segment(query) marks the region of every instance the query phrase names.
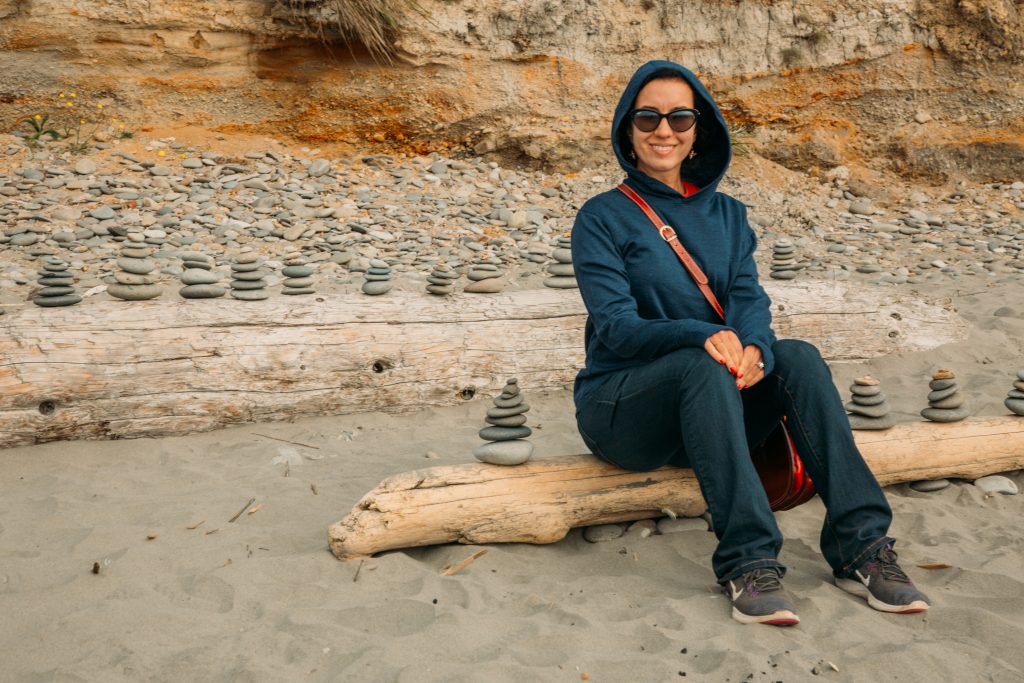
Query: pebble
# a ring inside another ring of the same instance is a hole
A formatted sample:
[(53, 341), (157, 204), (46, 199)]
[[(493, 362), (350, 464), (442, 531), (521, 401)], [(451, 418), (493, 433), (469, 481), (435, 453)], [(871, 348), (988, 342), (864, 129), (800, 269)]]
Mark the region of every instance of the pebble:
[(82, 175), (90, 175), (96, 172), (97, 167), (94, 161), (88, 158), (84, 158), (75, 163), (74, 169), (75, 173)]
[(919, 492), (933, 492), (945, 489), (952, 483), (948, 480), (941, 477), (940, 479), (915, 481), (910, 483), (909, 486), (912, 490)]
[(947, 423), (963, 420), (970, 414), (963, 406), (964, 400), (958, 393), (958, 386), (955, 380), (955, 374), (952, 370), (940, 369), (933, 374), (932, 379), (929, 385), (931, 391), (928, 395), (929, 407), (922, 410), (921, 415), (925, 418), (934, 422)]
[[(532, 430), (524, 424), (513, 426), (492, 426), (481, 429), (478, 436), (489, 442), (475, 449), (473, 453), (478, 460), (490, 464), (511, 466), (521, 464), (529, 460), (533, 452), (533, 444), (524, 439), (532, 434)], [(521, 415), (529, 410), (529, 406), (525, 404), (516, 379), (508, 379), (500, 395), (491, 400), (495, 407), (487, 410), (487, 422), (497, 419), (507, 418), (513, 415)], [(510, 413), (506, 411), (520, 409), (517, 413)]]
[(975, 480), (973, 484), (987, 494), (994, 494), (1015, 495), (1019, 493), (1019, 489), (1016, 483), (1007, 477), (1000, 475), (989, 475)]

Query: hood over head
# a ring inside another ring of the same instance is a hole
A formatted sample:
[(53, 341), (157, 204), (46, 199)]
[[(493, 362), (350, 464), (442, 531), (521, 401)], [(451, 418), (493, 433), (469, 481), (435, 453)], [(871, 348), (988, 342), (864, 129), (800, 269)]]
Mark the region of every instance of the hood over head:
[(618, 161), (636, 188), (657, 194), (668, 194), (678, 195), (664, 184), (639, 171), (628, 155), (631, 149), (627, 116), (634, 106), (638, 93), (654, 76), (661, 77), (669, 73), (676, 74), (690, 85), (694, 92), (695, 106), (699, 113), (694, 150), (697, 156), (684, 162), (680, 172), (681, 178), (702, 189), (694, 197), (711, 196), (725, 173), (731, 160), (731, 147), (726, 123), (716, 103), (699, 79), (688, 69), (669, 61), (659, 60), (646, 63), (635, 72), (626, 87), (614, 112), (612, 128), (612, 145)]

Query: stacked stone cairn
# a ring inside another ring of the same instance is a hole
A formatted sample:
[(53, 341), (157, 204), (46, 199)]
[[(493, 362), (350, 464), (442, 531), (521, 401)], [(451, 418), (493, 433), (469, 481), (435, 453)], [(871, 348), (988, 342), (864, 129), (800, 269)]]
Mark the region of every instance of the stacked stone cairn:
[(364, 294), (371, 295), (383, 295), (392, 289), (394, 284), (391, 280), (391, 268), (385, 261), (378, 259), (370, 259), (368, 267), (364, 275), (365, 281), (362, 285), (361, 289)]
[(184, 285), (179, 291), (180, 296), (187, 299), (202, 299), (223, 297), (228, 290), (220, 284), (220, 276), (212, 272), (213, 264), (212, 259), (206, 255), (192, 252), (182, 254), (181, 258), (183, 262), (184, 269), (181, 275), (181, 280)]
[(427, 279), (428, 283), (426, 287), (427, 292), (434, 295), (443, 296), (452, 294), (454, 291), (454, 284), (459, 275), (452, 268), (445, 264), (439, 262), (433, 269)]
[(116, 263), (120, 271), (114, 273), (115, 284), (108, 284), (107, 291), (111, 296), (124, 300), (146, 300), (158, 297), (162, 294), (162, 288), (155, 283), (155, 277), (149, 274), (157, 268), (157, 263), (148, 258), (155, 250), (145, 245), (143, 233), (128, 231)]
[(266, 287), (267, 283), (264, 278), (266, 273), (262, 268), (263, 263), (256, 251), (243, 251), (236, 256), (230, 266), (232, 278), (230, 284), (232, 297), (239, 300), (250, 301), (266, 300), (269, 296)]
[(489, 442), (474, 450), (474, 456), (482, 462), (499, 465), (516, 465), (524, 463), (530, 459), (533, 451), (533, 444), (524, 439), (533, 433), (526, 423), (526, 414), (530, 406), (524, 402), (517, 383), (517, 379), (513, 378), (508, 380), (501, 394), (493, 400), (494, 407), (488, 410), (485, 419), (491, 426), (486, 427), (479, 432), (480, 437)]
[(571, 236), (565, 235), (558, 238), (556, 247), (551, 254), (553, 261), (548, 267), (549, 277), (545, 278), (543, 283), (546, 287), (563, 289), (578, 288), (577, 282), (574, 276), (574, 269), (572, 264), (571, 243)]
[(774, 243), (772, 259), (770, 277), (774, 279), (787, 280), (794, 279), (802, 265), (796, 262), (795, 247), (791, 239), (781, 237)]
[(967, 409), (963, 407), (964, 399), (958, 392), (959, 388), (953, 371), (946, 369), (941, 369), (934, 373), (929, 385), (931, 391), (928, 395), (929, 407), (922, 410), (921, 415), (928, 420), (945, 423), (959, 421), (965, 419), (968, 415)]
[(470, 283), (464, 287), (464, 292), (473, 293), (499, 293), (504, 287), (505, 283), (502, 277), (505, 273), (499, 268), (501, 261), (485, 252), (474, 260), (467, 273)]
[(44, 307), (56, 307), (73, 305), (81, 302), (81, 297), (76, 292), (73, 286), (74, 278), (67, 270), (68, 264), (56, 256), (47, 256), (43, 262), (43, 270), (39, 271), (38, 284), (43, 287), (33, 295), (32, 300), (34, 304)]
[(1019, 369), (1016, 374), (1016, 379), (1013, 384), (1014, 388), (1010, 390), (1004, 404), (1010, 411), (1017, 415), (1024, 415), (1024, 369)]
[(315, 268), (309, 265), (299, 250), (291, 250), (285, 254), (282, 274), (285, 278), (282, 283), (282, 295), (305, 295), (312, 294), (316, 291), (313, 287)]
[(857, 430), (883, 430), (891, 428), (895, 423), (894, 419), (889, 413), (890, 408), (886, 396), (882, 391), (879, 380), (869, 375), (855, 379), (850, 388), (852, 400), (844, 406), (849, 413), (850, 427)]

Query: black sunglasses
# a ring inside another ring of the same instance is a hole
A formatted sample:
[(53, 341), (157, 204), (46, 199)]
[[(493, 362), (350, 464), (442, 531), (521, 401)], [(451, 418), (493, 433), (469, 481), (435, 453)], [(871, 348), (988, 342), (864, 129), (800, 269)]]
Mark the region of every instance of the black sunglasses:
[(685, 132), (695, 125), (699, 114), (699, 110), (688, 108), (679, 108), (664, 114), (651, 109), (634, 109), (629, 115), (633, 125), (642, 132), (653, 132), (659, 127), (662, 119), (667, 119), (670, 127), (673, 131), (680, 133)]

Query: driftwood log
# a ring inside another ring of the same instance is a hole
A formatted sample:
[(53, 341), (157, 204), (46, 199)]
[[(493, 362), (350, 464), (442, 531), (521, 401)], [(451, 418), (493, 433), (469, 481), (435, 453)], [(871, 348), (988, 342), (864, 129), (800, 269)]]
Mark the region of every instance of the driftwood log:
[[(551, 543), (562, 539), (572, 527), (662, 517), (667, 509), (680, 516), (698, 516), (707, 508), (691, 469), (668, 467), (645, 473), (629, 472), (613, 467), (588, 454), (536, 460), (520, 466), (506, 467), (476, 463), (431, 468), (398, 474), (385, 480), (360, 500), (350, 514), (327, 530), (330, 549), (340, 560), (363, 557), (385, 550), (453, 542), (478, 544), (504, 542)], [(903, 482), (950, 477), (973, 479), (989, 474), (1024, 468), (1024, 417), (973, 418), (954, 424), (905, 423), (883, 432), (855, 432), (857, 444), (874, 474), (882, 486)]]
[[(0, 317), (0, 448), (63, 439), (114, 438), (172, 435), (212, 429), (230, 424), (371, 411), (404, 411), (468, 400), (478, 392), (497, 393), (507, 377), (516, 376), (532, 390), (570, 385), (583, 360), (584, 307), (577, 291), (543, 289), (495, 295), (460, 295), (449, 300), (417, 293), (274, 298), (260, 303), (229, 300), (184, 301), (169, 291), (161, 301), (128, 302), (97, 298), (72, 307), (44, 309), (28, 305)], [(948, 304), (896, 298), (884, 288), (857, 288), (837, 283), (769, 284), (779, 336), (802, 338), (817, 344), (828, 360), (853, 360), (937, 346), (964, 338), (966, 326)]]

